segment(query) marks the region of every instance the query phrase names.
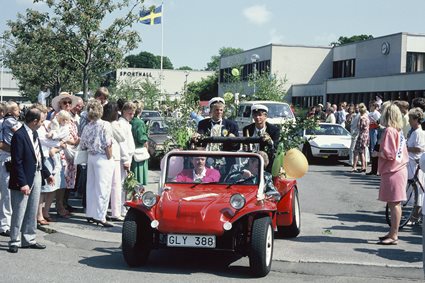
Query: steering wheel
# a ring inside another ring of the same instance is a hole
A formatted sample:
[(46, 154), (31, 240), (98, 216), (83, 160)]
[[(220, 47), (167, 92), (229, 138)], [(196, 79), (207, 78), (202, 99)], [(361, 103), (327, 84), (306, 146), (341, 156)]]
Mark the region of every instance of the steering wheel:
[(237, 175), (242, 175), (243, 173), (243, 171), (238, 170), (240, 171), (235, 171), (230, 173), (224, 178), (223, 182), (228, 183), (226, 182), (232, 178), (230, 177), (233, 177)]

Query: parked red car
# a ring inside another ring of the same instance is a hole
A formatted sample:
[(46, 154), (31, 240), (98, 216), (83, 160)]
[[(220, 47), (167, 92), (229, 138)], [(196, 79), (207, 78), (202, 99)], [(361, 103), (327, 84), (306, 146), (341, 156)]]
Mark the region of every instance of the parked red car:
[[(271, 269), (275, 232), (282, 236), (295, 237), (300, 233), (300, 211), (296, 181), (278, 177), (273, 178), (272, 182), (279, 193), (275, 190), (266, 186), (268, 176), (263, 169), (263, 159), (258, 153), (195, 151), (172, 151), (165, 155), (159, 190), (159, 194), (149, 191), (143, 192), (132, 200), (126, 203), (129, 208), (123, 224), (122, 237), (122, 252), (128, 265), (134, 267), (146, 264), (151, 249), (174, 247), (228, 250), (249, 258), (250, 269), (254, 277), (262, 277), (267, 275)], [(257, 162), (257, 169), (248, 177), (243, 172), (250, 162)], [(199, 163), (204, 163), (205, 169), (202, 174), (196, 175)], [(199, 178), (193, 180), (194, 176)]]

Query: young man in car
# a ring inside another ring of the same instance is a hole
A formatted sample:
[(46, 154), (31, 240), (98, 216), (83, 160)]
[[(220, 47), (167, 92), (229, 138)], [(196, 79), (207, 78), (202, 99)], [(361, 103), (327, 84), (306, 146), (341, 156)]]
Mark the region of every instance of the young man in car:
[(243, 136), (248, 137), (254, 137), (259, 136), (263, 138), (261, 143), (257, 144), (254, 144), (254, 151), (264, 151), (267, 153), (269, 161), (270, 161), (266, 168), (266, 171), (271, 172), (271, 168), (274, 160), (274, 156), (279, 142), (280, 135), (280, 131), (278, 127), (274, 125), (267, 122), (268, 112), (268, 108), (267, 106), (259, 104), (251, 106), (252, 116), (255, 122), (243, 128)]
[[(232, 183), (245, 180), (249, 183), (255, 184), (258, 180), (258, 175), (260, 174), (259, 159), (250, 157), (245, 164), (237, 165), (233, 165), (230, 171), (225, 179), (228, 183)], [(270, 196), (274, 196), (280, 200), (280, 194), (277, 189), (274, 185), (273, 180), (272, 174), (264, 170), (264, 193)], [(263, 158), (264, 164), (264, 168), (268, 167), (269, 162), (268, 155), (263, 151), (259, 151), (258, 154)]]
[[(239, 129), (237, 124), (233, 121), (223, 118), (224, 113), (225, 103), (224, 99), (220, 97), (213, 97), (209, 102), (210, 112), (211, 118), (207, 118), (199, 122), (198, 125), (197, 133), (201, 135), (210, 136), (236, 137), (239, 136)], [(207, 150), (217, 151), (221, 150), (228, 151), (235, 151), (239, 149), (239, 145), (224, 144), (221, 149), (219, 144), (213, 144), (207, 145), (203, 144), (202, 146), (207, 146)]]

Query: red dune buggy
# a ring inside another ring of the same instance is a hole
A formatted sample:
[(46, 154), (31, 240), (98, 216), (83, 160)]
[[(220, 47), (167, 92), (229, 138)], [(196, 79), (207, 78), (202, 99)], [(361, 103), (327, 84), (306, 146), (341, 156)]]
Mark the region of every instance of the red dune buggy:
[[(255, 277), (262, 277), (268, 274), (272, 264), (274, 234), (289, 237), (296, 237), (300, 231), (300, 211), (296, 181), (270, 175), (263, 170), (264, 160), (259, 154), (243, 152), (182, 151), (172, 151), (165, 155), (161, 177), (159, 193), (148, 191), (142, 192), (126, 203), (129, 208), (123, 224), (122, 237), (122, 252), (128, 265), (134, 267), (146, 264), (151, 249), (166, 248), (194, 248), (228, 250), (249, 258), (250, 269)], [(203, 161), (205, 169), (201, 174), (195, 173), (198, 163)], [(245, 172), (248, 168), (252, 171), (250, 177)], [(252, 163), (257, 163), (256, 169)]]

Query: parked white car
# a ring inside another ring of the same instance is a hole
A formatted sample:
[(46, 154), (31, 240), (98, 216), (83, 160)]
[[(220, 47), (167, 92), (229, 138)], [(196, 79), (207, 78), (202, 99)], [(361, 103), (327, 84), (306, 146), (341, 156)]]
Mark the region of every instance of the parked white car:
[(305, 142), (300, 148), (309, 161), (314, 157), (344, 159), (348, 159), (351, 142), (351, 135), (345, 128), (337, 124), (323, 123), (319, 123), (318, 127), (314, 129), (303, 130), (303, 135)]
[(269, 101), (244, 101), (239, 103), (237, 114), (235, 119), (241, 131), (245, 126), (250, 125), (253, 121), (251, 111), (251, 107), (256, 104), (260, 104), (264, 105), (268, 107), (268, 115), (267, 122), (276, 125), (280, 125), (284, 123), (289, 120), (295, 121), (295, 116), (290, 107), (287, 103), (283, 102)]

